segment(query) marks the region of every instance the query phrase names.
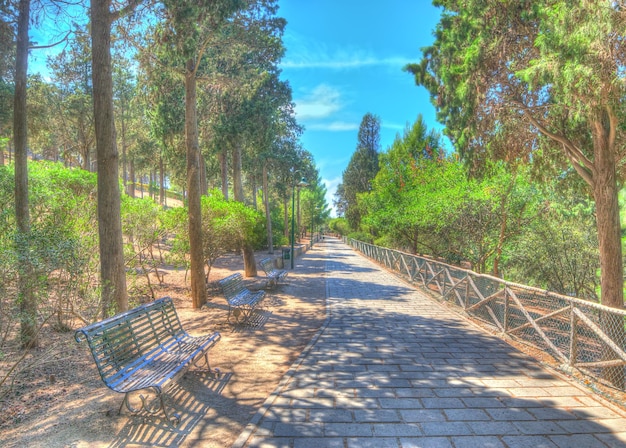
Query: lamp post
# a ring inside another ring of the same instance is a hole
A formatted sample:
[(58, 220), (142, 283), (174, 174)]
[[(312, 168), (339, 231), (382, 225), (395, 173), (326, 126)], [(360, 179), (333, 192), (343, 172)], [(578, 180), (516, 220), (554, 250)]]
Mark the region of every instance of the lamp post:
[(297, 186), (299, 188), (307, 185), (306, 178), (302, 177), (299, 183), (294, 182), (292, 189), (292, 208), (291, 231), (291, 251), (290, 255), (291, 263), (291, 269), (294, 269), (294, 263), (295, 255), (294, 251), (295, 245), (295, 190)]

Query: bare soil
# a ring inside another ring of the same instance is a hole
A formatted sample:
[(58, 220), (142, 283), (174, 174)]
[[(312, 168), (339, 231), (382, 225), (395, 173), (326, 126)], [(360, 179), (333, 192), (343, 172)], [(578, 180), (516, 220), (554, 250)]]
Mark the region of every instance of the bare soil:
[[(166, 268), (164, 284), (158, 287), (158, 297), (169, 296), (173, 298), (184, 328), (190, 333), (197, 335), (219, 330), (223, 339), (210, 351), (209, 357), (212, 367), (220, 368), (221, 374), (217, 379), (205, 371), (192, 369), (168, 391), (166, 404), (182, 419), (176, 430), (169, 427), (162, 416), (131, 415), (126, 411), (118, 412), (123, 396), (106, 388), (100, 379), (87, 345), (74, 342), (73, 332), (57, 332), (49, 328), (43, 338), (45, 344), (30, 354), (26, 363), (31, 366), (18, 374), (10, 394), (0, 401), (0, 447), (62, 447), (181, 446), (230, 447), (325, 320), (324, 248), (314, 248), (297, 261), (296, 269), (290, 272), (284, 283), (267, 291), (257, 326), (240, 326), (227, 323), (226, 300), (213, 290), (207, 307), (193, 311), (185, 272)], [(235, 272), (243, 272), (243, 260), (238, 254), (219, 259), (211, 272), (211, 280), (215, 281)], [(259, 277), (244, 280), (250, 289), (267, 288), (263, 271), (259, 270)], [(0, 371), (4, 370), (20, 353), (14, 353), (0, 360)], [(259, 251), (257, 261), (269, 254)]]

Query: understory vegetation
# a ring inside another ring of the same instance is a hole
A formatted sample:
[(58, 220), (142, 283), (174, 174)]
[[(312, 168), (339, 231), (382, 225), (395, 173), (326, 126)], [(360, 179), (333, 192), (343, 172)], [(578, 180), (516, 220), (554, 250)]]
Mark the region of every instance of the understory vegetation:
[(416, 254), (428, 256), (483, 273), (577, 297), (597, 301), (599, 294), (599, 257), (594, 215), (594, 203), (587, 197), (583, 183), (569, 172), (551, 182), (540, 178), (526, 165), (512, 166), (503, 162), (489, 162), (478, 175), (470, 176), (467, 166), (454, 154), (446, 154), (436, 133), (428, 131), (420, 116), (386, 151), (378, 154), (378, 169), (371, 181), (369, 191), (359, 193), (352, 206), (357, 209), (359, 218), (355, 229), (345, 217), (330, 222), (333, 230), (355, 239)]
[[(27, 278), (29, 290), (33, 292), (38, 304), (37, 327), (59, 331), (69, 331), (100, 318), (100, 294), (99, 261), (96, 203), (96, 174), (80, 169), (70, 169), (53, 162), (34, 162), (29, 165), (30, 192), (32, 225), (28, 243), (31, 271)], [(134, 198), (124, 195), (122, 199), (122, 223), (124, 238), (124, 254), (131, 307), (156, 297), (155, 282), (163, 282), (162, 267), (189, 269), (189, 239), (186, 207), (162, 207), (151, 198)], [(254, 249), (267, 247), (265, 219), (260, 212), (237, 201), (226, 201), (219, 190), (211, 190), (202, 200), (205, 272), (208, 280), (211, 266), (220, 256), (233, 251), (240, 251), (244, 244), (251, 244)], [(19, 346), (20, 300), (17, 292), (20, 277), (17, 246), (22, 243), (16, 230), (13, 192), (14, 174), (11, 166), (0, 167), (0, 311), (0, 360), (9, 350), (9, 345)], [(287, 244), (280, 213), (273, 223), (273, 238), (276, 244)], [(0, 379), (0, 390), (9, 377), (4, 371)]]

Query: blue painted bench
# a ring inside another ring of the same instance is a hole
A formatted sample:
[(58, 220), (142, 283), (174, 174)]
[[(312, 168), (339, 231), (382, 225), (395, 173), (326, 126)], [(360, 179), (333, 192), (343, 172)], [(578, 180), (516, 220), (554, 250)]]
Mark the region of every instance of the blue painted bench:
[(227, 319), (229, 323), (232, 315), (236, 322), (240, 324), (249, 323), (252, 313), (264, 297), (266, 291), (257, 291), (253, 292), (246, 288), (243, 282), (243, 276), (239, 273), (235, 273), (218, 281), (229, 306)]
[[(101, 377), (106, 386), (117, 392), (126, 394), (118, 412), (120, 414), (124, 405), (133, 414), (143, 410), (152, 415), (163, 411), (169, 425), (178, 424), (180, 420), (179, 416), (170, 417), (164, 405), (163, 394), (165, 389), (184, 374), (193, 365), (203, 359), (209, 372), (219, 376), (219, 370), (210, 368), (207, 352), (222, 338), (218, 332), (202, 336), (192, 336), (184, 331), (171, 298), (165, 297), (77, 330), (74, 335), (77, 342), (87, 341)], [(141, 406), (137, 408), (131, 404), (129, 395), (137, 391), (153, 392), (157, 399), (149, 401), (145, 395), (139, 394)]]
[(259, 261), (259, 265), (265, 273), (268, 279), (269, 286), (275, 286), (288, 275), (288, 270), (279, 269), (275, 267), (274, 262), (271, 258), (265, 258)]

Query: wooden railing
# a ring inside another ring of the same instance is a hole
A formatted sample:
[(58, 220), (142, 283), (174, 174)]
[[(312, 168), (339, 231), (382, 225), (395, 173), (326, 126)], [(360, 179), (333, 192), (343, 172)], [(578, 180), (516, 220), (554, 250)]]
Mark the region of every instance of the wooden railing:
[(564, 371), (575, 369), (600, 382), (623, 391), (625, 387), (626, 346), (625, 327), (626, 311), (607, 307), (596, 303), (510, 282), (491, 276), (477, 273), (430, 259), (349, 239), (347, 243), (357, 250), (410, 282), (428, 290), (448, 302), (453, 303), (470, 316), (499, 333), (530, 344), (550, 354)]

